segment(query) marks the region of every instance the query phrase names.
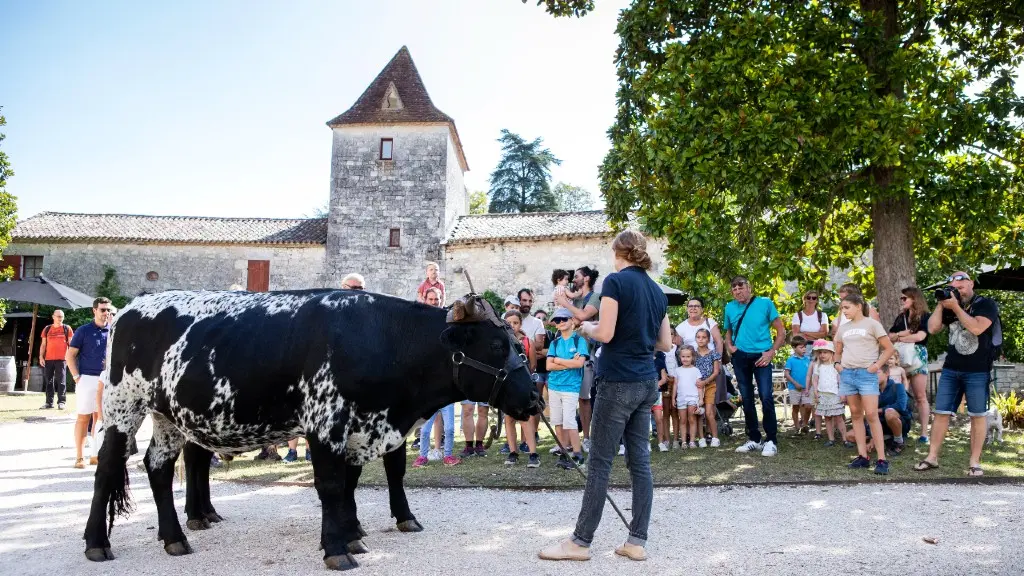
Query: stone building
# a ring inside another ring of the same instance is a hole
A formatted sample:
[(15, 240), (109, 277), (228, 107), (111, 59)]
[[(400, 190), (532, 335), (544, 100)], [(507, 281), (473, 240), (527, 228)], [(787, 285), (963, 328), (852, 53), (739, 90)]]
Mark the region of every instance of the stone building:
[[(478, 290), (491, 289), (503, 295), (527, 286), (539, 292), (541, 305), (550, 300), (552, 269), (595, 265), (602, 274), (612, 271), (610, 247), (612, 232), (602, 212), (468, 215), (468, 194), (462, 178), (469, 167), (453, 119), (434, 106), (406, 47), (401, 48), (349, 110), (328, 122), (333, 134), (328, 218), (300, 219), (214, 218), (42, 212), (18, 223), (3, 261), (14, 268), (17, 278), (42, 274), (88, 293), (102, 280), (105, 266), (116, 269), (125, 295), (168, 289), (227, 289), (236, 284), (253, 291), (338, 286), (345, 273), (362, 272), (371, 290), (413, 299), (427, 261), (437, 261), (451, 294), (462, 294), (469, 290), (460, 272), (468, 269)], [(651, 241), (656, 276), (664, 270), (663, 243)]]

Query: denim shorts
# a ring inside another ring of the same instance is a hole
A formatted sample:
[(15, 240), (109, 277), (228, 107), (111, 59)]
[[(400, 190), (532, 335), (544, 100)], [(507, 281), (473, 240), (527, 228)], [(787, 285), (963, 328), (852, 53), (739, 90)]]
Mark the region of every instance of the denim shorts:
[(469, 400), (463, 400), (460, 405), (476, 405), (480, 407), (488, 407), (488, 403), (484, 402), (476, 402)]
[(976, 417), (985, 415), (988, 409), (989, 389), (989, 372), (962, 372), (944, 368), (941, 373), (937, 388), (933, 413), (938, 414), (952, 414), (959, 406), (965, 396), (967, 401), (967, 410), (969, 415)]
[(845, 368), (840, 374), (840, 396), (861, 395), (871, 395), (878, 396), (880, 392), (877, 374), (870, 373), (866, 368)]

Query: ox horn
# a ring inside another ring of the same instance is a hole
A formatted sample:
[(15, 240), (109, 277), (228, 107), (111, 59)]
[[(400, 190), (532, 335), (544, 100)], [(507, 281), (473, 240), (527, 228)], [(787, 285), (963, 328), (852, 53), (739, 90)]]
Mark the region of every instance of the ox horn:
[(476, 294), (474, 287), (467, 268), (464, 266), (462, 271), (464, 276), (465, 276), (466, 280), (469, 285), (471, 295), (472, 294)]

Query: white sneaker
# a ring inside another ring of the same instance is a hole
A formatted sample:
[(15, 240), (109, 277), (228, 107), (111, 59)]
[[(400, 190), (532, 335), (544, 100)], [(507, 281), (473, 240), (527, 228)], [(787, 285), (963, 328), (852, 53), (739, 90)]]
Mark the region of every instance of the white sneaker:
[(560, 448), (556, 445), (550, 449), (549, 453), (553, 455), (555, 454), (559, 454), (560, 452)]
[(736, 449), (735, 451), (739, 453), (745, 453), (762, 449), (763, 445), (760, 443), (750, 440)]
[(438, 461), (442, 460), (443, 456), (442, 452), (437, 449), (431, 449), (428, 453), (427, 457), (428, 461)]
[(776, 455), (778, 450), (775, 443), (771, 441), (767, 441), (764, 445), (762, 452), (762, 456), (770, 457)]
[(660, 452), (665, 452), (670, 451), (666, 442), (662, 442), (658, 444), (659, 453)]
[(717, 437), (712, 439), (710, 445), (712, 448), (716, 448), (720, 447), (721, 443), (719, 437), (718, 439)]
[(626, 452), (625, 446), (624, 445), (620, 445), (619, 449), (618, 454), (624, 456)]
[(589, 438), (584, 438), (582, 442), (582, 446), (583, 450), (585, 453), (589, 453), (590, 449), (591, 443)]
[(694, 449), (698, 447), (697, 443), (691, 441), (689, 444), (689, 448)]
[(697, 444), (699, 448), (706, 448), (707, 444), (706, 439), (702, 438), (698, 441), (698, 443)]

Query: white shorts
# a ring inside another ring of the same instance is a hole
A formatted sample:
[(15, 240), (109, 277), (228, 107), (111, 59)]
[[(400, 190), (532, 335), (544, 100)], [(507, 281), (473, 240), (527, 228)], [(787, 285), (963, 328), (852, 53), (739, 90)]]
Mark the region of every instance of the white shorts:
[(100, 377), (81, 374), (76, 386), (76, 394), (77, 414), (82, 415), (90, 415), (98, 411), (97, 395), (99, 388)]
[(688, 395), (684, 396), (678, 396), (676, 400), (676, 405), (677, 409), (684, 410), (689, 406), (693, 406), (695, 407), (700, 405), (699, 399), (697, 395)]
[(577, 407), (579, 399), (579, 394), (567, 392), (558, 392), (549, 388), (548, 392), (550, 419), (552, 426), (561, 426), (567, 430), (578, 430), (576, 419)]

